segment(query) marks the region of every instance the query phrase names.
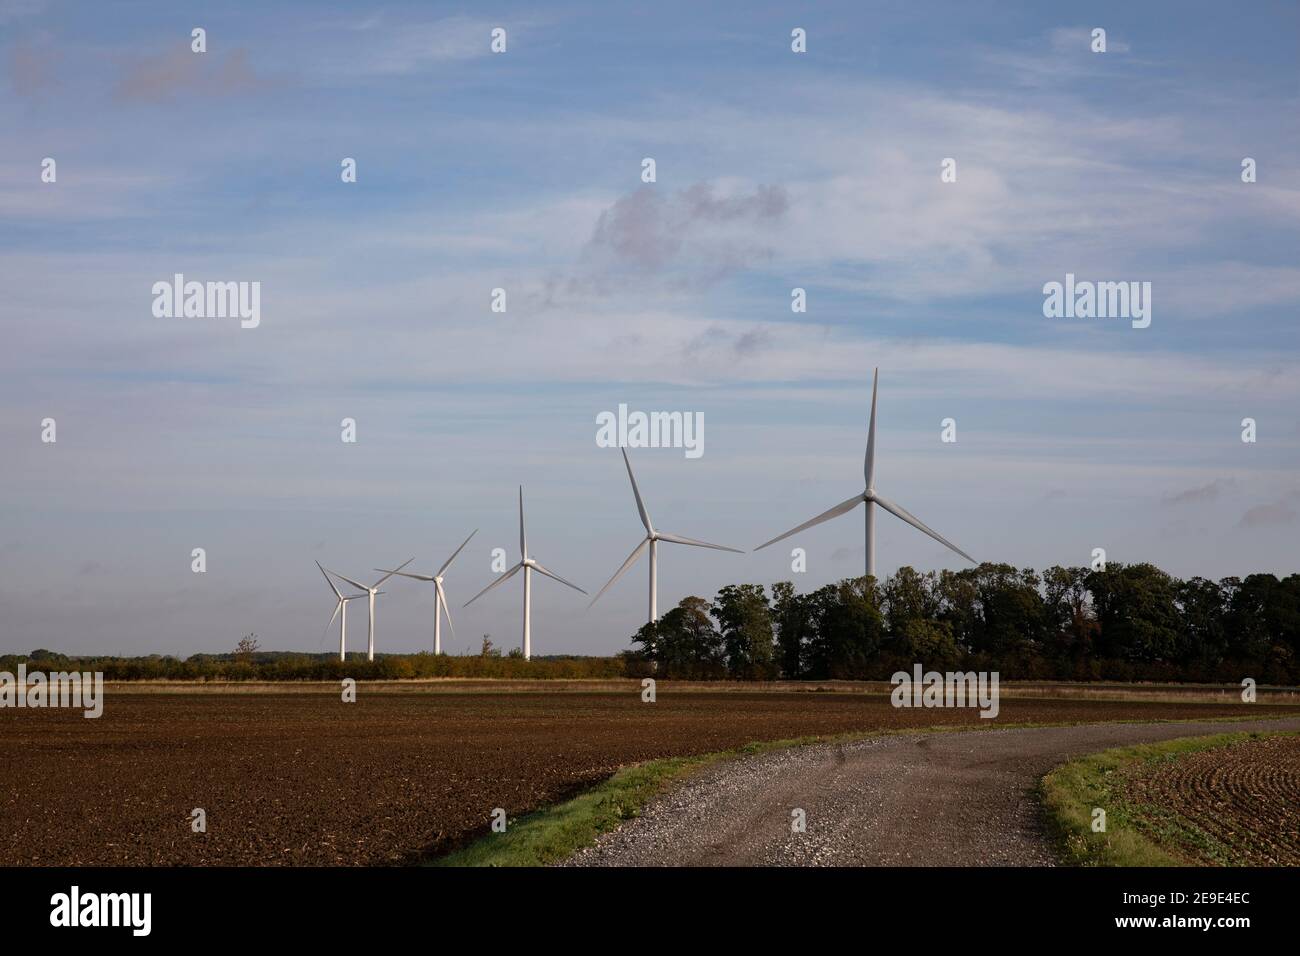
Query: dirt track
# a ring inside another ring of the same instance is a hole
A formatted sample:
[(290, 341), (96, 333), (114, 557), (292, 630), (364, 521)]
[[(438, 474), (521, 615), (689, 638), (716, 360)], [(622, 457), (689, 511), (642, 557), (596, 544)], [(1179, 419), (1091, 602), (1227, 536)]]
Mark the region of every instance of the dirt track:
[[(1053, 865), (1057, 862), (1033, 790), (1043, 775), (1071, 757), (1117, 746), (1231, 731), (1300, 730), (1300, 718), (1243, 723), (1131, 724), (888, 736), (842, 745), (826, 745), (773, 752), (712, 766), (656, 801), (644, 812), (569, 861), (574, 865), (742, 865), (940, 865)], [(792, 833), (791, 814), (796, 807), (806, 812), (806, 833)]]

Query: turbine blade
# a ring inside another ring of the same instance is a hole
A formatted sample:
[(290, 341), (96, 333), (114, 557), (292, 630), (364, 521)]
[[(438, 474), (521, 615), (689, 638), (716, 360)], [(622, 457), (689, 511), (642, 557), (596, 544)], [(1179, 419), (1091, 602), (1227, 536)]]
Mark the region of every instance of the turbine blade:
[(873, 374), (873, 387), (868, 440), (864, 462), (864, 475), (867, 489), (871, 489), (873, 484), (876, 428), (876, 406), (878, 375), (878, 367)]
[(335, 594), (337, 598), (341, 600), (343, 596), (321, 564), (317, 561), (316, 563), (321, 572), (331, 589)]
[(905, 509), (873, 493), (873, 500), (884, 509), (910, 524), (965, 558), (975, 564), (979, 563), (968, 554), (930, 528)]
[(411, 579), (427, 582), (431, 582), (435, 580), (434, 576), (427, 575), (379, 568), (372, 569), (390, 575), (396, 575)]
[(476, 528), (446, 561), (437, 572), (437, 576), (442, 576), (447, 569), (458, 555), (469, 542), (477, 532)]
[(522, 484), (519, 491), (520, 534), (520, 538), (521, 560), (528, 557), (527, 553), (523, 503)]
[(662, 532), (657, 533), (659, 539), (664, 541), (686, 545), (721, 550), (736, 553), (744, 553), (743, 551), (731, 547), (714, 544), (685, 537)]
[(515, 575), (523, 566), (522, 561), (503, 574), (468, 601), (462, 607), (466, 607), (491, 590)]
[(445, 616), (453, 638), (455, 635), (454, 626), (449, 611), (448, 602), (441, 583), (434, 581), (440, 601), (441, 609)]
[(534, 570), (584, 594), (589, 593), (580, 587), (548, 570), (535, 561), (532, 566)]
[(343, 599), (341, 597), (337, 603), (331, 618), (325, 629), (325, 633), (328, 633), (334, 622), (338, 618), (340, 611), (344, 605)]
[(348, 583), (352, 586), (364, 591), (369, 591), (369, 587), (340, 574), (331, 571), (329, 573)]
[(589, 607), (595, 604), (604, 593), (632, 567), (649, 544), (648, 536), (640, 542), (623, 564), (602, 588), (589, 605)]
[(630, 465), (630, 461), (626, 453), (626, 450), (621, 448), (627, 470), (632, 486), (641, 521), (647, 532), (653, 534), (653, 529), (651, 521), (641, 496)]
[(801, 531), (848, 512), (864, 501), (864, 494), (858, 494), (823, 513), (784, 533), (768, 541), (753, 550), (759, 550), (793, 535)]
[(398, 568), (388, 572), (373, 585), (374, 588), (378, 588), (383, 582), (393, 575), (398, 573), (401, 569), (405, 567), (414, 560), (414, 556), (398, 566)]

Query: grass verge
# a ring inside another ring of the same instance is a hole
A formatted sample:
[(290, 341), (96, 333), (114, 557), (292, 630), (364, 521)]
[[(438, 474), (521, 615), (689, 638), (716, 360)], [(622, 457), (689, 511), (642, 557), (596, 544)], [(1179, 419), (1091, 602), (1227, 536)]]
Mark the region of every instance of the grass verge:
[[(1151, 867), (1220, 864), (1229, 861), (1229, 852), (1214, 838), (1171, 809), (1128, 801), (1123, 797), (1124, 783), (1136, 774), (1191, 753), (1228, 746), (1271, 735), (1258, 733), (1230, 733), (1205, 737), (1183, 738), (1151, 744), (1110, 749), (1074, 760), (1052, 771), (1040, 782), (1039, 795), (1064, 858), (1071, 864), (1084, 866)], [(1099, 807), (1105, 810), (1106, 832), (1092, 831), (1092, 812)]]

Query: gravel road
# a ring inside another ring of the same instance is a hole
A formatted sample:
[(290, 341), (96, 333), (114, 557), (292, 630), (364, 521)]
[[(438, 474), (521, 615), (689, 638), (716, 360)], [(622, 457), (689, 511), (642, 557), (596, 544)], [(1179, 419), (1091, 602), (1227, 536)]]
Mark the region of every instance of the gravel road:
[[(565, 863), (580, 866), (707, 866), (713, 865), (874, 866), (903, 865), (970, 866), (1049, 866), (1057, 863), (1033, 789), (1043, 775), (1070, 758), (1112, 747), (1226, 732), (1300, 730), (1300, 718), (1267, 721), (1084, 725), (1073, 727), (909, 734), (870, 738), (858, 742), (800, 747), (726, 761), (699, 772), (650, 804), (643, 812)], [(806, 833), (792, 833), (792, 811), (798, 807), (806, 813)]]

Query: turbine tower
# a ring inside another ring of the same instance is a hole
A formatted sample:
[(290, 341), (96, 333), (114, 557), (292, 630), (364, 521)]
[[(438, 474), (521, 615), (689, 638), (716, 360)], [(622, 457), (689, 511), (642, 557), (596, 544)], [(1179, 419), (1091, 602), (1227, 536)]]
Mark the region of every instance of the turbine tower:
[(333, 614), (326, 628), (326, 632), (331, 627), (335, 619), (341, 616), (340, 627), (340, 661), (345, 661), (346, 645), (346, 620), (347, 602), (361, 598), (366, 595), (354, 595), (344, 596), (335, 585), (328, 572), (320, 564), (316, 562), (329, 586), (338, 600)]
[(512, 577), (522, 569), (524, 571), (522, 649), (525, 661), (531, 659), (530, 613), (531, 609), (531, 574), (534, 570), (586, 595), (585, 590), (555, 574), (544, 567), (529, 556), (526, 543), (522, 490), (521, 485), (519, 495), (521, 560), (514, 566), (464, 604), (466, 608), (480, 597)]
[(758, 546), (755, 550), (760, 550), (806, 529), (851, 511), (861, 503), (866, 503), (865, 524), (865, 574), (871, 578), (875, 573), (874, 532), (873, 506), (877, 505), (936, 540), (973, 563), (978, 564), (972, 557), (930, 528), (905, 509), (882, 497), (874, 490), (874, 471), (876, 424), (876, 401), (878, 378), (878, 368), (874, 373), (869, 431), (864, 466), (865, 490), (804, 523)]
[(641, 496), (625, 450), (621, 448), (642, 524), (646, 530), (646, 536), (596, 596), (588, 607), (593, 606), (605, 592), (630, 569), (648, 547), (649, 551), (649, 622), (653, 623), (657, 618), (657, 547), (659, 541), (739, 553), (745, 553), (737, 549), (718, 545), (655, 530)]
[(342, 580), (359, 589), (368, 593), (369, 615), (368, 640), (368, 660), (373, 661), (375, 648), (375, 596), (380, 593), (379, 588), (382, 583), (414, 560), (413, 556), (393, 571), (388, 572), (372, 586), (367, 586), (335, 572), (330, 572)]
[[(441, 654), (441, 615), (445, 615), (454, 638), (454, 627), (451, 620), (443, 584), (443, 575), (454, 560), (476, 533), (476, 528), (446, 561), (435, 575), (429, 575), (406, 572), (395, 570), (388, 573), (420, 581), (433, 583), (435, 587), (434, 600), (434, 654)], [(378, 571), (385, 571), (385, 569), (374, 569)]]

